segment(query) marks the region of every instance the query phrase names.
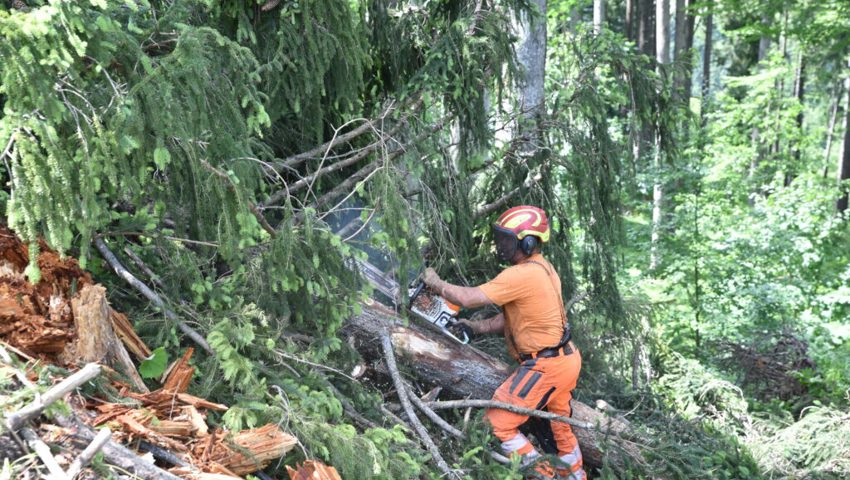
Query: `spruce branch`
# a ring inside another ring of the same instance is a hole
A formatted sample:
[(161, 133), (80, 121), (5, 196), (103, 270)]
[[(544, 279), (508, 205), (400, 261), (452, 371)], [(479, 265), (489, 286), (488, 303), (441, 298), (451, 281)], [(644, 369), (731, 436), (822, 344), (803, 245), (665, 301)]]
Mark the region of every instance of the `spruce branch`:
[[(247, 205), (249, 209), (256, 218), (264, 230), (273, 238), (278, 234), (271, 226), (258, 208), (252, 201), (248, 200)], [(220, 178), (221, 178), (228, 184), (231, 191), (236, 192), (236, 186), (233, 182), (232, 178), (226, 173), (216, 168), (203, 159), (199, 159), (200, 163), (208, 170)]]
[(130, 272), (125, 268), (105, 243), (102, 238), (94, 238), (95, 246), (104, 258), (112, 267), (115, 272), (155, 305), (160, 308), (168, 319), (176, 323), (179, 329), (208, 353), (214, 356), (214, 352), (203, 336), (180, 319), (172, 310), (168, 308), (163, 299), (145, 284), (139, 280)]

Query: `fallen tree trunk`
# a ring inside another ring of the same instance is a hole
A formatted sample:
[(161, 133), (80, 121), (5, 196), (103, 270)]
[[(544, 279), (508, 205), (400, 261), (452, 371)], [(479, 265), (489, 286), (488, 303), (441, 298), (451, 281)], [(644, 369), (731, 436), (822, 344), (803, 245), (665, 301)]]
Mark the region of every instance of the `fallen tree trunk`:
[[(512, 368), (503, 362), (469, 345), (460, 345), (441, 333), (412, 324), (408, 325), (391, 310), (376, 302), (371, 302), (364, 306), (362, 313), (351, 318), (346, 327), (347, 331), (360, 341), (360, 350), (370, 357), (380, 351), (380, 332), (388, 331), (400, 363), (419, 378), (442, 387), (447, 394), (461, 398), (490, 399), (498, 386), (510, 375)], [(622, 466), (630, 462), (644, 463), (643, 457), (635, 444), (624, 438), (618, 438), (629, 433), (629, 423), (623, 419), (612, 417), (574, 399), (572, 419), (595, 426), (591, 429), (573, 428), (582, 449), (585, 463), (591, 467), (601, 467), (604, 460), (612, 466)]]

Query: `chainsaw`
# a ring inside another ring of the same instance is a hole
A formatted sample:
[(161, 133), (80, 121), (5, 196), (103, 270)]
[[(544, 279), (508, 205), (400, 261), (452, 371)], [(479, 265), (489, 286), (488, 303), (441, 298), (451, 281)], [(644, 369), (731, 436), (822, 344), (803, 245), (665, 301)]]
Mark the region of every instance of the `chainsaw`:
[[(460, 307), (453, 304), (431, 290), (417, 277), (408, 287), (406, 303), (406, 308), (416, 317), (429, 323), (434, 326), (442, 333), (462, 344), (468, 344), (473, 333), (469, 326), (459, 322), (457, 317)], [(363, 276), (373, 287), (391, 300), (397, 307), (401, 289), (398, 283), (379, 269), (367, 261), (356, 259), (358, 269)]]

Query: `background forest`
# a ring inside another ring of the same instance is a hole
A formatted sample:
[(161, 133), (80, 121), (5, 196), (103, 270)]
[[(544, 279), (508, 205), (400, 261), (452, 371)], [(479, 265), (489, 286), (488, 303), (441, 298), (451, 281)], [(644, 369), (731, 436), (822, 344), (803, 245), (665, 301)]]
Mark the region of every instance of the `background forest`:
[[(318, 458), (338, 469), (343, 478), (440, 478), (441, 472), (409, 432), (392, 422), (382, 405), (396, 400), (385, 384), (347, 375), (364, 360), (346, 336), (345, 322), (374, 291), (350, 266), (366, 256), (405, 283), (423, 267), (423, 250), (444, 278), (473, 286), (498, 273), (488, 226), (512, 204), (543, 206), (554, 223), (553, 239), (544, 252), (561, 273), (565, 299), (589, 293), (573, 310), (574, 338), (586, 361), (575, 396), (588, 404), (603, 399), (638, 430), (643, 461), (603, 465), (595, 478), (847, 478), (850, 474), (850, 216), (850, 3), (843, 0), (445, 0), (401, 2), (376, 0), (104, 0), (76, 1), (3, 0), (0, 4), (0, 178), (6, 223), (38, 253), (37, 239), (75, 258), (109, 289), (112, 304), (127, 312), (144, 340), (172, 361), (194, 344), (197, 374), (189, 391), (232, 407), (215, 421), (232, 429), (281, 422), (303, 442), (283, 463)], [(520, 478), (515, 466), (496, 463), (485, 451), (495, 445), (478, 413), (471, 419), (466, 440), (441, 438), (445, 459), (472, 479)], [(113, 254), (164, 303), (156, 304), (112, 272), (106, 257)], [(504, 356), (499, 338), (477, 338), (476, 347)], [(366, 429), (347, 413), (354, 409), (376, 426)], [(41, 275), (34, 260), (26, 272), (34, 283)]]

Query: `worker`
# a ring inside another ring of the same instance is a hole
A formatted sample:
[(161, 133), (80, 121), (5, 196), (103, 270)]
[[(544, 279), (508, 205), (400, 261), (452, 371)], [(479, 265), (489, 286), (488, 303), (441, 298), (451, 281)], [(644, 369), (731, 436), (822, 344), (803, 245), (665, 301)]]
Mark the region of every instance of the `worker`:
[[(433, 290), (451, 302), (466, 308), (472, 308), (492, 304), (502, 307), (502, 312), (490, 318), (476, 321), (462, 320), (476, 333), (504, 333), (509, 353), (520, 365), (494, 393), (493, 400), (531, 409), (546, 409), (550, 412), (567, 417), (571, 414), (570, 401), (581, 369), (581, 355), (571, 340), (562, 296), (559, 275), (541, 253), (541, 246), (550, 239), (550, 230), (545, 211), (534, 206), (518, 206), (505, 211), (493, 226), (497, 257), (511, 265), (490, 281), (475, 287), (464, 287), (443, 281), (431, 267), (424, 272), (423, 280)], [(546, 478), (585, 479), (581, 451), (569, 424), (555, 421), (550, 423), (562, 464), (553, 469), (534, 460), (541, 454), (518, 429), (529, 417), (500, 409), (488, 409), (486, 415), (495, 435), (502, 443), (502, 449), (509, 455), (520, 455), (524, 465), (538, 464), (535, 474)]]

